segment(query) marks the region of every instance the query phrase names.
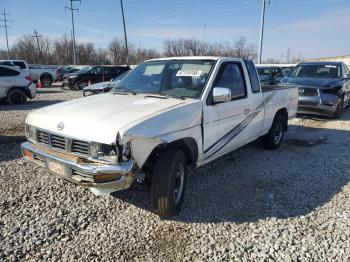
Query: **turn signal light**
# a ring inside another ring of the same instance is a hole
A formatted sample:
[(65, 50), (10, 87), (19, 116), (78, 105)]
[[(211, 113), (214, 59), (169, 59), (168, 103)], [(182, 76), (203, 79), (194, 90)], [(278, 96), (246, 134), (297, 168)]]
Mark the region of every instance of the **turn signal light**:
[(121, 175), (117, 173), (107, 173), (105, 174), (99, 174), (94, 176), (93, 178), (95, 182), (108, 181), (112, 180), (116, 180), (120, 179)]
[(27, 150), (24, 150), (23, 153), (24, 156), (31, 160), (35, 159), (34, 158), (33, 153)]

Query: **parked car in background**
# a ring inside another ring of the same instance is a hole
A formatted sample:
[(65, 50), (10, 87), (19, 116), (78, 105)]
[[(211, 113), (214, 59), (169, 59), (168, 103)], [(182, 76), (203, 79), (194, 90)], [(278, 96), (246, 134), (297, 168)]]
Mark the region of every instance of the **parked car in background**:
[(282, 68), (275, 66), (263, 66), (257, 65), (257, 70), (259, 77), (261, 85), (277, 85), (282, 77), (283, 76), (282, 69)]
[(29, 66), (26, 61), (22, 60), (0, 60), (0, 65), (14, 66), (19, 68), (20, 70), (24, 71), (27, 76), (31, 75), (31, 73), (29, 67)]
[(150, 197), (152, 210), (161, 217), (171, 217), (179, 212), (184, 199), (187, 177), (189, 170), (202, 166), (260, 137), (265, 147), (270, 150), (278, 148), (282, 142), (284, 133), (287, 129), (288, 121), (296, 113), (298, 100), (298, 91), (296, 87), (266, 88), (260, 86), (254, 63), (240, 58), (198, 57), (175, 57), (151, 60), (140, 64), (121, 80), (119, 85), (107, 93), (64, 102), (30, 112), (26, 120), (26, 134), (28, 141), (21, 145), (23, 155), (26, 159), (46, 168), (53, 174), (79, 185), (88, 187), (96, 194), (106, 194), (128, 188), (136, 179), (150, 185)]
[(86, 96), (98, 94), (108, 92), (113, 88), (117, 87), (118, 83), (128, 74), (130, 70), (129, 70), (127, 71), (126, 71), (117, 77), (109, 81), (97, 83), (95, 84), (89, 85), (83, 88), (83, 96)]
[(338, 118), (345, 107), (349, 105), (350, 97), (350, 73), (348, 68), (343, 62), (305, 62), (299, 64), (291, 71), (289, 75), (281, 80), (281, 83), (286, 85), (290, 84), (299, 86), (299, 96), (298, 113), (305, 114), (313, 114), (333, 117)]
[(36, 86), (32, 81), (31, 76), (28, 76), (25, 71), (15, 68), (17, 67), (10, 66), (0, 65), (0, 99), (4, 99), (11, 105), (24, 103), (28, 98), (33, 99), (36, 95)]
[(131, 68), (124, 66), (90, 66), (80, 69), (79, 71), (67, 75), (64, 80), (64, 85), (70, 88), (74, 88), (80, 90), (89, 84), (93, 84), (106, 81), (110, 81), (111, 79), (116, 77)]
[(57, 81), (58, 77), (56, 71), (57, 67), (56, 66), (42, 65), (38, 65), (30, 64), (29, 66), (31, 75), (34, 82), (39, 82), (45, 86), (43, 87), (49, 87), (54, 82), (52, 81)]
[(64, 80), (64, 76), (67, 74), (73, 73), (79, 71), (79, 68), (72, 67), (68, 67), (60, 66), (62, 67), (58, 67), (56, 70), (57, 77), (57, 81), (62, 81)]

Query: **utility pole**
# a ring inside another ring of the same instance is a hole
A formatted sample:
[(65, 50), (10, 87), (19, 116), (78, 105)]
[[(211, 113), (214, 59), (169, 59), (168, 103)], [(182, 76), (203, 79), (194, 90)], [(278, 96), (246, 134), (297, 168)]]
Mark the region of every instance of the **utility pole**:
[(122, 17), (123, 22), (124, 34), (125, 45), (126, 57), (126, 63), (128, 67), (129, 65), (129, 58), (128, 49), (127, 36), (126, 31), (125, 20), (124, 13), (123, 4), (123, 0), (120, 0), (121, 7)]
[(67, 9), (71, 11), (71, 18), (72, 26), (72, 30), (73, 40), (72, 38), (73, 46), (73, 63), (75, 66), (76, 62), (76, 53), (75, 42), (75, 38), (74, 21), (74, 11), (78, 11), (80, 9), (74, 8), (73, 7), (73, 2), (79, 1), (81, 4), (81, 0), (69, 0), (70, 2), (70, 7), (65, 6), (65, 10), (67, 10)]
[(40, 36), (41, 38), (42, 36), (37, 34), (39, 33), (35, 30), (37, 29), (34, 29), (34, 35), (31, 36), (35, 38), (36, 38), (37, 46), (37, 47), (39, 51), (39, 60), (43, 59), (42, 58), (41, 50), (39, 40)]
[(205, 22), (203, 25), (203, 44), (205, 41), (206, 29), (207, 25)]
[(259, 54), (258, 60), (258, 64), (261, 64), (262, 56), (263, 37), (264, 31), (265, 12), (266, 8), (266, 4), (267, 0), (263, 0), (262, 7), (261, 20), (260, 37)]
[(0, 27), (4, 27), (5, 29), (6, 40), (7, 46), (7, 56), (8, 60), (10, 59), (10, 55), (8, 39), (8, 33), (7, 29), (11, 27), (9, 26), (8, 26), (7, 22), (14, 22), (11, 20), (7, 19), (7, 16), (11, 14), (6, 13), (5, 8), (4, 9), (3, 13), (0, 13), (2, 16), (3, 14), (3, 19), (0, 19), (0, 21), (3, 21), (4, 23), (4, 25)]

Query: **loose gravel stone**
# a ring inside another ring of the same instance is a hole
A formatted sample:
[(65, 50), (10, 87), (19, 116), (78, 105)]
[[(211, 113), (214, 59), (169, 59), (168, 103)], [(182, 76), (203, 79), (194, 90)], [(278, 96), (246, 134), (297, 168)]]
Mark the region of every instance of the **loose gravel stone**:
[(13, 138), (23, 136), (24, 121), (29, 111), (42, 106), (82, 96), (80, 91), (63, 91), (59, 88), (38, 89), (38, 97), (24, 105), (13, 107), (0, 103), (0, 137), (7, 137), (0, 144), (0, 261), (30, 260), (57, 261), (200, 261), (350, 261), (350, 170), (349, 151), (350, 111), (345, 112), (340, 120), (312, 117), (299, 117), (290, 121), (289, 130), (281, 147), (275, 151), (265, 151), (258, 140), (197, 170), (190, 176), (182, 212), (171, 220), (164, 220), (150, 213), (149, 194), (143, 186), (137, 185), (128, 190), (117, 192), (107, 197), (96, 197), (88, 190), (55, 177), (42, 168), (24, 161), (20, 153), (20, 139)]

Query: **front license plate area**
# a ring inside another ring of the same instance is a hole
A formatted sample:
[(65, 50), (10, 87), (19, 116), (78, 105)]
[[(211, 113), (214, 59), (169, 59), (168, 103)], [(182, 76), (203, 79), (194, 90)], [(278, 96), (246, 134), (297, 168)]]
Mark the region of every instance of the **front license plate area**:
[(59, 163), (55, 162), (48, 161), (47, 164), (48, 169), (52, 172), (59, 175), (64, 176), (66, 176), (66, 170), (65, 166)]

